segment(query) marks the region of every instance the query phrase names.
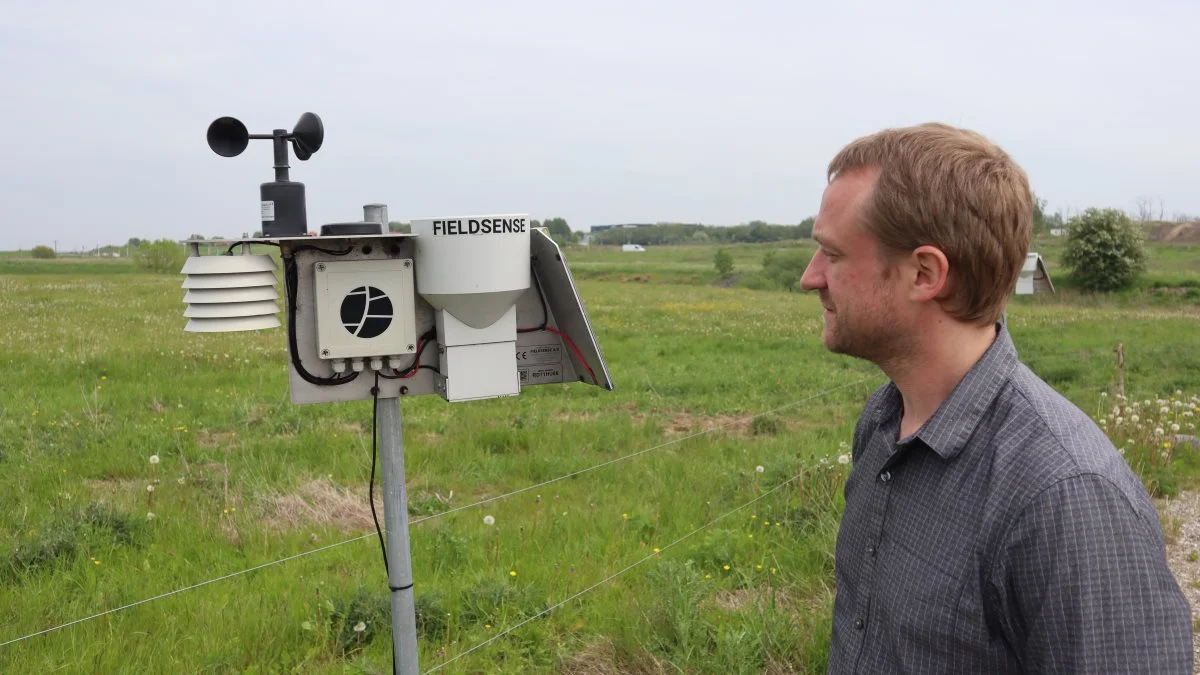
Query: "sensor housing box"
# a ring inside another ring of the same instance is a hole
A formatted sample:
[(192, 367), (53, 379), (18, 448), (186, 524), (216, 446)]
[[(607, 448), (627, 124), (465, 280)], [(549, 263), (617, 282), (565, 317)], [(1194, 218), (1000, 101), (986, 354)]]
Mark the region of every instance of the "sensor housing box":
[(364, 358), (397, 356), (415, 353), (417, 343), (414, 282), (412, 259), (390, 259), (318, 262), (314, 266), (318, 353), (322, 359)]

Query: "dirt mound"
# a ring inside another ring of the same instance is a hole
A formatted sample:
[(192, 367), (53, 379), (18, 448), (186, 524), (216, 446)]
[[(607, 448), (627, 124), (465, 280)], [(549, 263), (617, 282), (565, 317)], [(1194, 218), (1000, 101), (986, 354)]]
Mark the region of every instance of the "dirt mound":
[(1172, 222), (1163, 222), (1150, 225), (1147, 229), (1147, 240), (1152, 242), (1167, 243), (1200, 243), (1200, 220), (1182, 223)]

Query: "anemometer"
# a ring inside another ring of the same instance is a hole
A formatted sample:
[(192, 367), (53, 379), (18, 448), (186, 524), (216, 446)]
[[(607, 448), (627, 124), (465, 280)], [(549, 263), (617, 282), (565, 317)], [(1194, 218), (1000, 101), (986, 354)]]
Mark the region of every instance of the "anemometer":
[(230, 243), (188, 239), (189, 256), (183, 267), (186, 332), (224, 332), (272, 329), (280, 326), (275, 257), (251, 252), (254, 244), (278, 247), (282, 265), (290, 398), (295, 405), (372, 399), (377, 417), (387, 539), (386, 558), (391, 596), (395, 670), (403, 674), (418, 672), (399, 399), (433, 394), (453, 403), (519, 395), (524, 387), (578, 382), (612, 391), (612, 379), (562, 251), (544, 229), (532, 227), (528, 213), (457, 215), (411, 219), (411, 233), (389, 232), (386, 204), (364, 204), (362, 220), (323, 224), (318, 231), (309, 230), (304, 184), (289, 179), (289, 151), (304, 162), (322, 147), (325, 129), (318, 115), (306, 111), (291, 130), (275, 129), (269, 134), (251, 134), (240, 120), (223, 116), (210, 123), (206, 139), (213, 152), (228, 159), (240, 155), (254, 138), (273, 141), (274, 180), (260, 184), (261, 236), (233, 241), (223, 255), (200, 255), (201, 244)]

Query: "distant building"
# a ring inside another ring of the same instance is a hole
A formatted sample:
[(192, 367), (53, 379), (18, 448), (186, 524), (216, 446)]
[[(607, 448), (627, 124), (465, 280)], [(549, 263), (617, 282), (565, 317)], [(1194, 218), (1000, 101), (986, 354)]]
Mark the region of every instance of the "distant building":
[(597, 225), (590, 226), (590, 233), (596, 233), (614, 229), (624, 229), (631, 228), (650, 227), (654, 225), (653, 223), (630, 223), (626, 224), (619, 224)]
[(1042, 257), (1037, 252), (1029, 252), (1019, 276), (1015, 290), (1015, 294), (1022, 295), (1049, 293), (1054, 294), (1054, 288)]

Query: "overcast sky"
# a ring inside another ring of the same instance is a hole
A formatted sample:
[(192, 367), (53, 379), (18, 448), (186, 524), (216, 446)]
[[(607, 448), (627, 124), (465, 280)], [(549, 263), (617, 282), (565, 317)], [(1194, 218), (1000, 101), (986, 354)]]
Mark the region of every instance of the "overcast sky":
[(222, 115), (238, 116), (255, 134), (293, 125), (305, 110), (320, 114), (326, 130), (325, 146), (307, 162), (292, 161), (292, 177), (307, 186), (309, 225), (361, 219), (363, 203), (386, 202), (392, 220), (485, 213), (528, 213), (537, 218), (563, 216), (576, 230), (607, 223), (669, 220), (733, 225), (755, 219), (794, 224), (817, 211), (828, 159), (847, 141), (884, 127), (939, 120), (980, 130), (1014, 154), (1052, 210), (1112, 206), (1134, 211), (1146, 196), (1169, 217), (1181, 212), (1200, 214), (1200, 61), (1194, 42), (1200, 7), (1196, 0), (996, 2), (622, 2), (367, 2), (325, 3), (275, 2), (41, 2), (6, 0), (0, 10), (0, 250), (54, 242), (62, 251), (140, 238), (184, 238), (190, 233), (233, 236), (260, 228), (258, 184), (272, 179), (270, 144), (254, 140), (243, 155), (228, 160), (210, 152), (204, 138), (209, 122)]

